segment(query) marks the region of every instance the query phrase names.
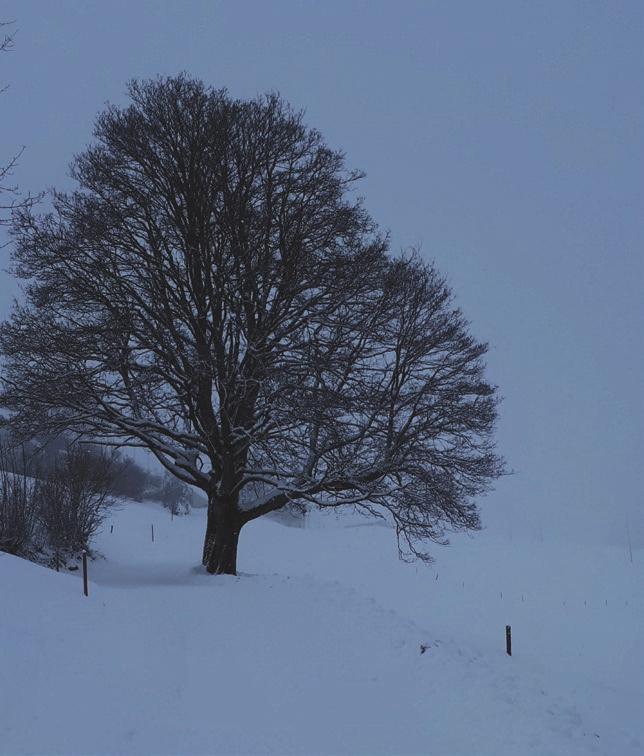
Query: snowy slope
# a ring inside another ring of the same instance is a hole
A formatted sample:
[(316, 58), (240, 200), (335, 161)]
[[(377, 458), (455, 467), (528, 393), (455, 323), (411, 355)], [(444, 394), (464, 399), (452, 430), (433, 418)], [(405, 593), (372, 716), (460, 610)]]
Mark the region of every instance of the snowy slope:
[[(633, 565), (615, 550), (571, 553), (566, 544), (514, 544), (485, 533), (438, 551), (434, 567), (398, 563), (392, 534), (387, 528), (352, 518), (314, 516), (305, 529), (290, 528), (269, 520), (254, 522), (243, 531), (240, 546), (240, 577), (209, 577), (194, 567), (203, 531), (203, 511), (172, 520), (155, 505), (126, 504), (108, 524), (96, 543), (106, 559), (91, 562), (90, 598), (83, 598), (79, 574), (58, 574), (6, 555), (0, 555), (0, 753), (5, 754), (472, 754), (534, 754), (630, 756), (644, 752), (643, 728), (638, 720), (644, 705), (641, 677), (641, 552), (635, 552)], [(504, 655), (503, 630), (507, 621), (513, 625), (515, 656)], [(155, 543), (150, 538), (150, 524), (155, 523)]]

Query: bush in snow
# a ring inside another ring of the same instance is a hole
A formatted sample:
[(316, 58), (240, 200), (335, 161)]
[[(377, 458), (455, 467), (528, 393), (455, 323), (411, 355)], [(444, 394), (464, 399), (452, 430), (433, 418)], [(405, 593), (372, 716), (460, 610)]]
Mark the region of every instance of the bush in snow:
[(0, 550), (15, 555), (25, 555), (32, 549), (37, 531), (37, 509), (33, 482), (27, 475), (28, 459), (25, 453), (17, 454), (0, 441)]
[(56, 463), (37, 487), (39, 517), (51, 547), (57, 551), (74, 552), (89, 548), (90, 541), (105, 517), (107, 510), (114, 502), (111, 494), (114, 474), (113, 459), (105, 454), (98, 454), (73, 445)]
[(37, 514), (32, 487), (26, 477), (1, 471), (0, 476), (0, 550), (15, 555), (25, 555), (31, 550), (37, 527)]

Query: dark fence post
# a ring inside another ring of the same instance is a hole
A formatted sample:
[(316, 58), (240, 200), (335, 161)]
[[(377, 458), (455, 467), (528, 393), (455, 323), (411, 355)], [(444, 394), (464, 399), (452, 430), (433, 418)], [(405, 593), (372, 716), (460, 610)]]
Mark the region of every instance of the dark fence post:
[(88, 578), (87, 557), (87, 553), (84, 549), (82, 553), (83, 573), (83, 586), (84, 594), (87, 598), (88, 594)]
[(506, 625), (505, 633), (506, 637), (506, 653), (511, 656), (512, 654), (512, 648), (511, 629), (511, 625)]
[(151, 524), (151, 539), (153, 543), (154, 541), (154, 526), (155, 525)]

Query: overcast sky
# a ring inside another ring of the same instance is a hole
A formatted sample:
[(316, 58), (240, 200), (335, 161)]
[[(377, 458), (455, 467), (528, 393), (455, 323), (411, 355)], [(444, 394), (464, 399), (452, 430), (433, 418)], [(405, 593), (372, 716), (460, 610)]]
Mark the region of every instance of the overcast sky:
[[(644, 252), (643, 173), (644, 163), (644, 4), (641, 0), (519, 1), (266, 2), (2, 0), (2, 20), (16, 20), (15, 51), (0, 57), (0, 82), (11, 86), (0, 98), (0, 159), (26, 145), (14, 178), (24, 191), (69, 186), (66, 169), (72, 156), (90, 142), (93, 119), (107, 101), (123, 103), (126, 80), (185, 71), (243, 98), (274, 89), (307, 114), (307, 121), (347, 154), (348, 165), (368, 172), (362, 188), (368, 210), (391, 235), (394, 250), (418, 244), (448, 277), (477, 337), (490, 342), (489, 374), (504, 396), (499, 427), (499, 447), (516, 473), (500, 482), (485, 504), (491, 526), (538, 529), (547, 535), (623, 538), (627, 514), (635, 531), (641, 523), (644, 482)], [(3, 274), (0, 315), (7, 315), (17, 287)]]

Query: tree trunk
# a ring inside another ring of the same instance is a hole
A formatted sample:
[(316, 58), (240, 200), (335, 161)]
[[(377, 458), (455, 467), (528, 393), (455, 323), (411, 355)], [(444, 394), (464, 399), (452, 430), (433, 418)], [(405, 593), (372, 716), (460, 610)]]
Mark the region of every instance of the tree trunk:
[(236, 512), (223, 511), (215, 506), (209, 505), (208, 518), (202, 558), (202, 562), (209, 574), (221, 574), (236, 575), (237, 549), (239, 534), (242, 524)]
[(215, 528), (214, 523), (214, 519), (210, 511), (210, 506), (208, 510), (206, 531), (202, 553), (202, 565), (207, 567), (209, 550), (214, 538)]

